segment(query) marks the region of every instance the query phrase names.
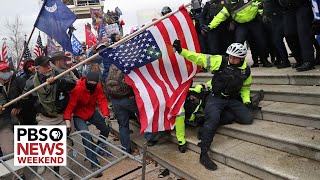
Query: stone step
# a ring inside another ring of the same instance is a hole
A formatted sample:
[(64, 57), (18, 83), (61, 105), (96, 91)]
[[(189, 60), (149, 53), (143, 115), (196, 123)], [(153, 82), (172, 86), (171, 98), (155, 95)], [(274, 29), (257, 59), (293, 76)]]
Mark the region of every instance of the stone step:
[(312, 105), (292, 103), (279, 102), (269, 101), (263, 101), (259, 103), (262, 108), (262, 113), (257, 113), (255, 114), (255, 118), (271, 121), (294, 125), (311, 128), (315, 128), (320, 129), (320, 106), (318, 105)]
[[(186, 179), (201, 179), (206, 180), (217, 179), (243, 179), (256, 180), (257, 178), (220, 163), (216, 162), (219, 168), (215, 171), (210, 171), (202, 167), (199, 161), (199, 154), (192, 151), (188, 151), (183, 154), (178, 151), (177, 145), (169, 141), (167, 141), (158, 144), (152, 147), (148, 147), (148, 155), (152, 157), (156, 161), (163, 166), (167, 168), (172, 172), (177, 175)], [(131, 134), (131, 141), (142, 149), (145, 140), (142, 135), (139, 134), (139, 128), (136, 126), (131, 124), (129, 128), (135, 132)], [(118, 123), (114, 121), (112, 123), (112, 127), (117, 133), (119, 130)]]
[(304, 86), (282, 85), (261, 85), (255, 84), (251, 86), (252, 93), (254, 94), (260, 90), (263, 89), (265, 92), (264, 100), (282, 102), (305, 104), (320, 105), (320, 86)]
[(252, 125), (241, 125), (236, 123), (223, 126), (218, 129), (218, 133), (251, 142), (257, 144), (276, 149), (301, 156), (320, 161), (320, 130), (315, 129), (313, 130), (307, 128), (267, 121), (259, 120), (255, 120)]
[[(274, 149), (237, 139), (232, 137), (216, 134), (212, 143), (210, 157), (224, 164), (262, 179), (300, 179), (317, 180), (320, 176), (320, 162)], [(188, 127), (186, 130), (186, 137), (188, 144), (188, 148), (200, 154), (200, 149), (197, 145), (199, 141), (196, 136), (196, 129), (192, 127)], [(173, 131), (170, 139), (177, 144), (176, 138)]]
[[(316, 85), (320, 85), (320, 72), (319, 68), (305, 72), (296, 72), (296, 70), (291, 68), (280, 69), (272, 68), (251, 68), (251, 70), (253, 78), (253, 83), (258, 84), (268, 84), (289, 85), (305, 85), (309, 86)], [(208, 72), (209, 73), (198, 73), (194, 79), (194, 82), (206, 82), (212, 78), (212, 74)]]

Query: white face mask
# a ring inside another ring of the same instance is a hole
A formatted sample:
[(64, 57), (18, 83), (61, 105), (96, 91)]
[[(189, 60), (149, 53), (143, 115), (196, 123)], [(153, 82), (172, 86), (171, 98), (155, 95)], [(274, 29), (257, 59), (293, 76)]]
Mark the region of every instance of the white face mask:
[(12, 76), (13, 75), (13, 71), (8, 71), (10, 72), (0, 72), (0, 79), (5, 80), (3, 81), (8, 81)]

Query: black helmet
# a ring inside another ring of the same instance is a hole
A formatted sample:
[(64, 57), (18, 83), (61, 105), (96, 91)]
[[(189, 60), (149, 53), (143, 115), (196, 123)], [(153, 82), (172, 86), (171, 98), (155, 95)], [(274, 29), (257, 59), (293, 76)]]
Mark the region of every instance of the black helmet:
[(162, 16), (164, 16), (169, 13), (172, 12), (171, 8), (167, 6), (166, 6), (164, 7), (163, 7), (161, 12)]

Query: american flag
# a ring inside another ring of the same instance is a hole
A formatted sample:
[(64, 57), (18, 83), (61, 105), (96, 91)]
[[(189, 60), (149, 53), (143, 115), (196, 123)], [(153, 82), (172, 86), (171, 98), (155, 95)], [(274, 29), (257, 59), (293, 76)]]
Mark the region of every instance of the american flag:
[(36, 44), (35, 45), (33, 53), (36, 57), (40, 56), (44, 56), (45, 55), (45, 51), (44, 53), (41, 37), (39, 33)]
[(8, 54), (6, 42), (4, 40), (1, 53), (1, 60), (7, 63), (8, 63)]
[[(32, 57), (31, 53), (27, 45), (27, 43), (28, 42), (24, 41), (25, 51), (22, 57), (21, 62), (18, 69), (22, 70), (24, 65), (25, 60)], [(18, 66), (18, 62), (17, 60), (17, 65), (15, 66)]]
[(130, 40), (113, 49), (106, 49), (100, 52), (101, 55), (114, 64), (125, 74), (126, 82), (133, 87), (139, 112), (141, 125), (141, 133), (146, 132), (155, 132), (173, 129), (175, 122), (175, 116), (180, 112), (184, 102), (193, 77), (199, 70), (198, 66), (186, 60), (177, 53), (173, 52), (172, 42), (176, 39), (180, 39), (182, 47), (192, 51), (200, 52), (200, 49), (196, 32), (192, 21), (185, 8), (181, 8), (177, 13), (162, 21), (142, 32)]

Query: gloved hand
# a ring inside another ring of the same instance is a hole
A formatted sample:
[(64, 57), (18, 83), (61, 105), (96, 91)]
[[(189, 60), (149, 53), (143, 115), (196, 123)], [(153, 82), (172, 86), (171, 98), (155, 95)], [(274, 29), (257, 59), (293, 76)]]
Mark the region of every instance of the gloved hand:
[(71, 127), (67, 127), (67, 136), (69, 136), (71, 132)]
[(107, 115), (105, 118), (106, 119), (104, 119), (108, 127), (109, 126), (111, 129), (112, 125), (110, 119)]
[(205, 32), (206, 33), (208, 33), (210, 31), (210, 27), (207, 25), (202, 24), (201, 26), (201, 30)]
[(245, 105), (250, 111), (254, 109), (252, 105), (252, 103), (245, 103)]
[(266, 24), (270, 23), (271, 21), (271, 20), (268, 16), (264, 14), (262, 17), (262, 21)]
[(173, 46), (175, 50), (176, 51), (180, 54), (182, 51), (181, 43), (180, 40), (176, 39), (173, 44)]

